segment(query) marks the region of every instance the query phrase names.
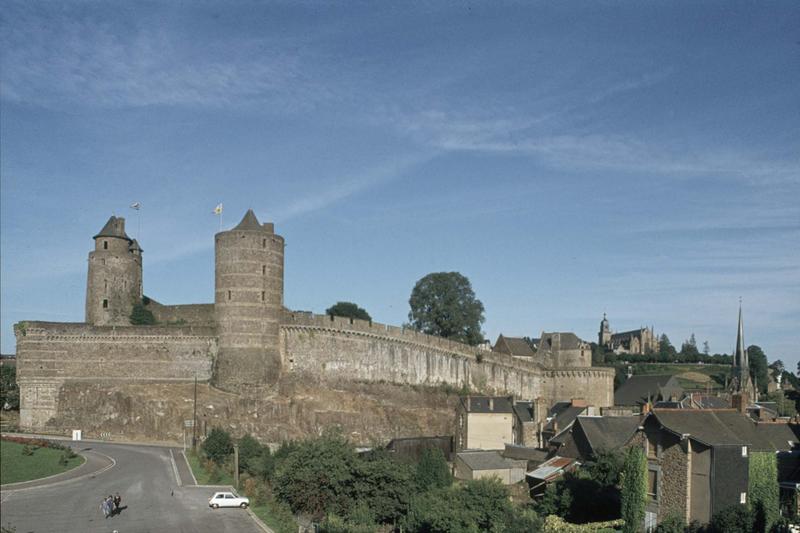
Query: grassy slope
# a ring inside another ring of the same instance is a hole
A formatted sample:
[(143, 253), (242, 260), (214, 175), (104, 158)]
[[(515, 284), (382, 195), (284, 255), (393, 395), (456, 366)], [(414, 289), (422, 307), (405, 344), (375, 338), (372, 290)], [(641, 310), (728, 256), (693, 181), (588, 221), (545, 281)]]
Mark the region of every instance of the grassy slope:
[(23, 455), (22, 450), (25, 445), (3, 440), (0, 443), (0, 483), (5, 484), (37, 479), (65, 472), (83, 464), (84, 458), (80, 456), (70, 459), (66, 465), (59, 464), (59, 460), (63, 451), (46, 448), (39, 448), (30, 456)]
[[(708, 385), (712, 391), (722, 389), (723, 385), (712, 379), (703, 379), (696, 375), (697, 379), (692, 379), (691, 373), (704, 375), (709, 377), (722, 374), (730, 376), (730, 365), (703, 364), (705, 365), (693, 364), (663, 363), (639, 363), (630, 365), (634, 367), (634, 374), (641, 375), (668, 374), (676, 376), (683, 389), (705, 391)], [(628, 365), (620, 365), (625, 371)]]
[(197, 481), (198, 485), (233, 485), (233, 481), (232, 474), (229, 473), (220, 469), (219, 477), (216, 479), (212, 479), (212, 475), (202, 467), (198, 456), (187, 451), (186, 457)]

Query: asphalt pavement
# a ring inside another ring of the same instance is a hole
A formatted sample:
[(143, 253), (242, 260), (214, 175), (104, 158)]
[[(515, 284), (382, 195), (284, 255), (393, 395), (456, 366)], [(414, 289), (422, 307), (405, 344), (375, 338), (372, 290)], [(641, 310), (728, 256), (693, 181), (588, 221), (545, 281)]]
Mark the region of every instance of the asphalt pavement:
[[(70, 444), (76, 452), (83, 453), (87, 458), (87, 463), (66, 477), (59, 477), (23, 485), (5, 486), (0, 494), (0, 524), (16, 528), (16, 533), (83, 533), (87, 532), (122, 533), (170, 532), (193, 533), (264, 533), (243, 509), (209, 509), (208, 500), (218, 488), (192, 486), (193, 480), (185, 479), (188, 469), (179, 463), (183, 460), (180, 450), (141, 445), (79, 442)], [(102, 497), (119, 492), (122, 497), (121, 513), (105, 519), (101, 509)]]

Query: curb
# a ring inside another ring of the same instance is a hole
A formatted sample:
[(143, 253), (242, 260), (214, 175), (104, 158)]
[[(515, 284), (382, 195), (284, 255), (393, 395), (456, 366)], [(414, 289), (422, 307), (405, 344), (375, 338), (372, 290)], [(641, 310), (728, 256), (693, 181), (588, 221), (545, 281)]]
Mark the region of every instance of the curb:
[(267, 533), (276, 533), (272, 529), (267, 526), (251, 509), (249, 506), (246, 509), (247, 512), (253, 520), (261, 529)]
[(98, 470), (91, 472), (72, 478), (34, 486), (13, 488), (27, 483), (32, 483), (64, 475), (73, 471), (70, 471), (43, 478), (10, 484), (0, 486), (0, 492), (11, 494), (12, 493), (50, 487), (69, 483), (98, 475), (103, 473), (112, 468), (116, 465), (116, 461), (110, 456), (92, 450), (92, 451), (81, 452), (81, 456), (85, 453), (91, 453), (102, 456), (111, 461), (110, 464)]

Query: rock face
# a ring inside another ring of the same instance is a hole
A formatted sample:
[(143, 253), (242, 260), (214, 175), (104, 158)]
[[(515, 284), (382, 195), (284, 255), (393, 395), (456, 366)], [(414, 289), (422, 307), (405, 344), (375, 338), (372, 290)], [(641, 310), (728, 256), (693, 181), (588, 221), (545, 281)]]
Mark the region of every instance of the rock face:
[[(277, 387), (254, 390), (246, 397), (221, 391), (206, 383), (199, 384), (197, 390), (197, 436), (203, 436), (214, 427), (221, 427), (239, 436), (249, 432), (263, 442), (276, 443), (320, 434), (325, 428), (337, 427), (354, 443), (365, 445), (384, 444), (395, 436), (448, 435), (453, 433), (455, 405), (458, 397), (441, 389), (416, 387), (382, 383), (367, 383), (351, 381), (320, 383), (311, 376), (299, 374), (285, 380)], [(152, 384), (130, 383), (111, 386), (99, 383), (73, 382), (60, 387), (58, 414), (50, 420), (50, 427), (57, 431), (67, 428), (81, 428), (86, 438), (120, 438), (138, 440), (181, 442), (186, 437), (191, 442), (191, 428), (184, 430), (184, 421), (193, 419), (193, 384)]]

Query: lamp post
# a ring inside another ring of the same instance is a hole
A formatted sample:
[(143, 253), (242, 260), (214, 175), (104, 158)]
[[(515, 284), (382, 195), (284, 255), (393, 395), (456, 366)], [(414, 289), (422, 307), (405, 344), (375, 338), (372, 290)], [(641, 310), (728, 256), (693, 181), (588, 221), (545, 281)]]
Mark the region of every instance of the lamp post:
[(196, 450), (197, 441), (196, 432), (197, 410), (197, 376), (195, 372), (194, 379), (194, 391), (193, 414), (193, 420), (192, 427), (193, 431), (192, 438), (192, 447), (195, 452)]
[(239, 488), (239, 445), (237, 441), (234, 445), (234, 487), (237, 491)]

